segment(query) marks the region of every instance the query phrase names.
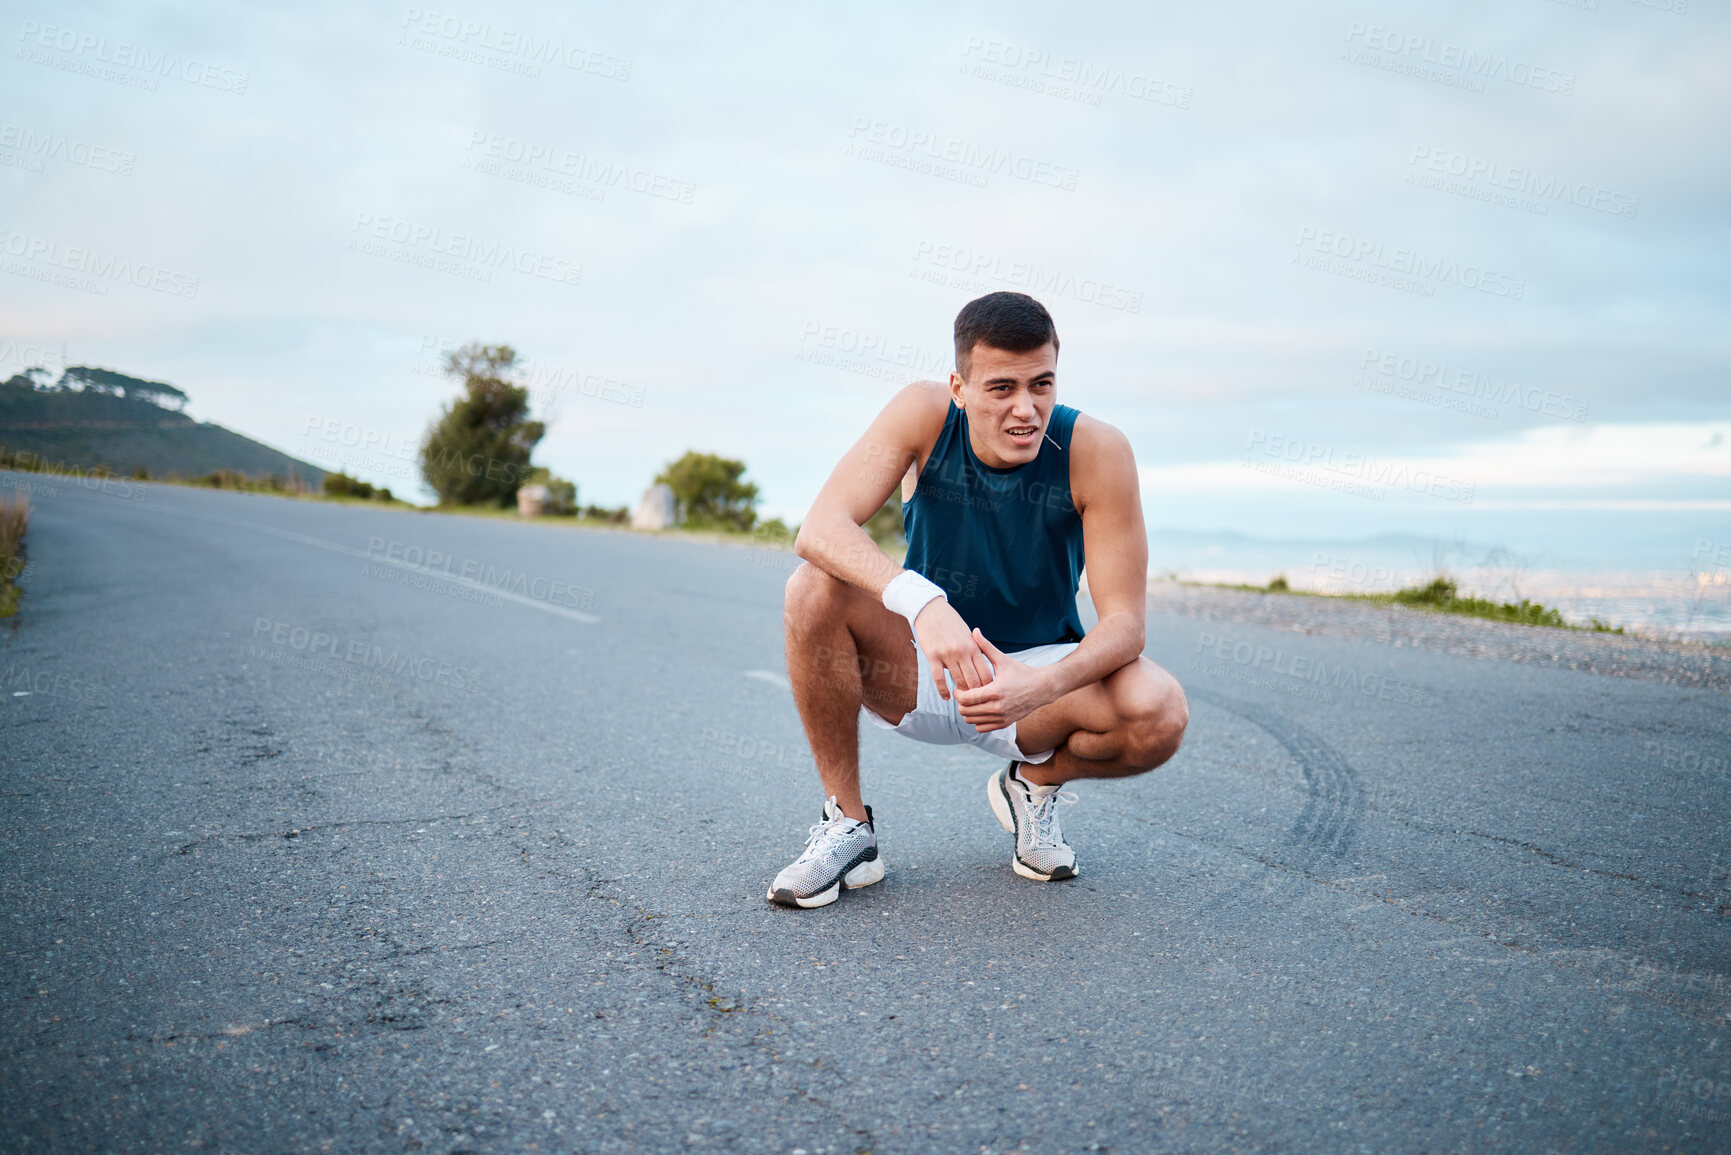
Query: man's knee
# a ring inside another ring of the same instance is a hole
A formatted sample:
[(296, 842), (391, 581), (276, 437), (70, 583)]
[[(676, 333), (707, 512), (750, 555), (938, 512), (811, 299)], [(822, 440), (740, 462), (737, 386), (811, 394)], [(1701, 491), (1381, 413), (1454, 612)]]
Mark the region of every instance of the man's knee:
[(1154, 769), (1168, 761), (1179, 749), (1186, 731), (1189, 718), (1187, 700), (1180, 685), (1170, 674), (1144, 659), (1132, 684), (1126, 687), (1120, 703), (1125, 735), (1124, 760), (1139, 773)]
[(839, 602), (847, 587), (840, 581), (810, 562), (803, 562), (790, 576), (785, 586), (784, 607), (784, 620), (791, 630), (831, 617), (836, 612)]

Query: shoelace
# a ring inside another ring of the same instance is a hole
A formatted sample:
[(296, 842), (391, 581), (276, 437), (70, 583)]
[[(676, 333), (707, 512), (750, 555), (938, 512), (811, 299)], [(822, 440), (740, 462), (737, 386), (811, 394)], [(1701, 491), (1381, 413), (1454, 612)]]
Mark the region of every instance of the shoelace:
[(803, 862), (812, 858), (817, 851), (818, 845), (827, 836), (834, 833), (845, 833), (840, 826), (850, 820), (843, 814), (836, 818), (823, 820), (808, 829), (808, 838), (806, 846), (798, 861)]
[(1060, 827), (1057, 818), (1057, 804), (1075, 804), (1079, 799), (1075, 794), (1059, 789), (1042, 798), (1029, 792), (1030, 809), (1031, 841), (1035, 847), (1054, 848), (1062, 845)]

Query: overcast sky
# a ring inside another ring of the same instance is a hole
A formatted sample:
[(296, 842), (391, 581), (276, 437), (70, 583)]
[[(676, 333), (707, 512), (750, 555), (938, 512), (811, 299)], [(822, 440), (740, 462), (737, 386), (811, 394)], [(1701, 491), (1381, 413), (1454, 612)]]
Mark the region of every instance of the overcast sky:
[(1565, 524), (1576, 539), (1731, 538), (1731, 273), (1731, 19), (1701, 0), (975, 5), (935, 14), (928, 5), (310, 4), (5, 5), (6, 67), (0, 75), (1, 372), (66, 358), (174, 383), (192, 395), (192, 412), (289, 451), (414, 493), (412, 447), (454, 385), (437, 375), (439, 349), (471, 338), (516, 346), (552, 428), (536, 458), (578, 482), (583, 501), (632, 503), (661, 464), (691, 447), (744, 458), (771, 514), (799, 518), (836, 457), (901, 382), (948, 372), (953, 314), (980, 291), (1019, 287), (1044, 299), (1059, 323), (1061, 399), (1125, 428), (1142, 463), (1150, 527), (1345, 536), (1395, 529), (1512, 541)]

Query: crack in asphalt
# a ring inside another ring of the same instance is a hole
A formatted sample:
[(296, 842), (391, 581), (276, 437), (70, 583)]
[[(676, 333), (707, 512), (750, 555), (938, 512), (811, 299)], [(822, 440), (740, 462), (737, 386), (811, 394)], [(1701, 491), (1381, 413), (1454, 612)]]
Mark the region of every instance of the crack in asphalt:
[[(631, 944), (657, 952), (651, 956), (654, 969), (676, 984), (699, 991), (698, 1004), (706, 1009), (712, 1020), (703, 1033), (704, 1039), (756, 1058), (767, 1065), (766, 1079), (785, 1079), (787, 1094), (827, 1111), (841, 1111), (832, 1102), (793, 1076), (797, 1068), (775, 1048), (774, 1029), (763, 1030), (748, 1037), (732, 1037), (732, 1032), (739, 1029), (730, 1018), (735, 1015), (754, 1016), (785, 1031), (793, 1024), (787, 1019), (741, 995), (717, 995), (714, 982), (695, 968), (684, 966), (672, 946), (650, 941), (645, 932), (653, 921), (667, 922), (674, 917), (637, 907), (636, 916), (628, 921), (623, 932)], [(851, 1132), (868, 1140), (865, 1149), (870, 1150), (872, 1131), (854, 1122), (845, 1124)], [(812, 1062), (813, 1069), (826, 1069), (821, 1058)], [(603, 895), (591, 895), (617, 903), (618, 899)]]
[(405, 825), (434, 825), (455, 821), (462, 821), (511, 809), (507, 804), (483, 810), (457, 814), (389, 819), (353, 819), (311, 824), (282, 831), (220, 833), (207, 835), (178, 845), (167, 857), (187, 854), (193, 848), (206, 844), (219, 844), (227, 842), (250, 842), (298, 839), (304, 835), (331, 830), (343, 830), (356, 827), (385, 827)]

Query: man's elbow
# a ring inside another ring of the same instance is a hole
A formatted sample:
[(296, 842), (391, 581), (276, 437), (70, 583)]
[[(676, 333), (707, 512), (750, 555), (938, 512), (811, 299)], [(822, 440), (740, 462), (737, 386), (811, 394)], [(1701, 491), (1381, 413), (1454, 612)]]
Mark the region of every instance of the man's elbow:
[(813, 523), (818, 519), (808, 516), (797, 532), (793, 545), (794, 553), (803, 560), (817, 564), (823, 552), (820, 536)]
[(1121, 615), (1116, 615), (1118, 619), (1115, 623), (1127, 655), (1126, 661), (1132, 661), (1144, 651), (1147, 643), (1145, 618), (1140, 615), (1126, 613)]

